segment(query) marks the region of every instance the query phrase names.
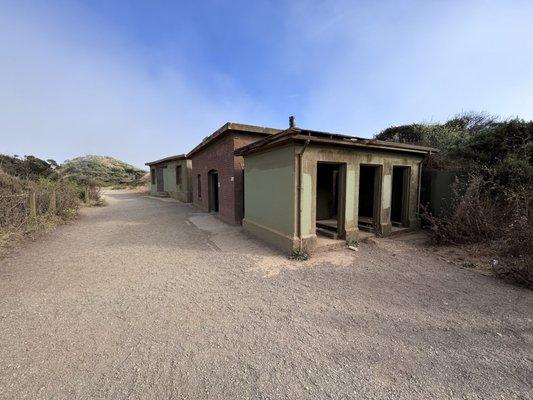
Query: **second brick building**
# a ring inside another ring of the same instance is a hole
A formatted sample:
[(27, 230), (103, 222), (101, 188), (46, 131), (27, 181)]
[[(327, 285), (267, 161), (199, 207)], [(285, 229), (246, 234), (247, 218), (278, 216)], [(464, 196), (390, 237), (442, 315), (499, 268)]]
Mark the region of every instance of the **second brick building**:
[(211, 212), (217, 212), (221, 219), (231, 224), (237, 225), (241, 224), (244, 214), (243, 185), (243, 158), (234, 154), (234, 150), (281, 131), (276, 129), (235, 123), (227, 123), (207, 137), (186, 156), (192, 160), (192, 200), (194, 204), (204, 211)]

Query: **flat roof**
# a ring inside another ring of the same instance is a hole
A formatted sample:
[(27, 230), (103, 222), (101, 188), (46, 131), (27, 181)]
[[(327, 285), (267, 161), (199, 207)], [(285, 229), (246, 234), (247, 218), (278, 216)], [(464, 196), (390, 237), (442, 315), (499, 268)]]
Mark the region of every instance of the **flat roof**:
[(236, 155), (244, 156), (284, 144), (291, 141), (311, 142), (326, 145), (379, 150), (391, 151), (405, 153), (425, 154), (439, 151), (434, 148), (404, 143), (391, 142), (340, 134), (291, 127), (275, 135), (260, 140), (240, 148), (235, 151)]
[(228, 131), (233, 131), (253, 133), (265, 135), (274, 135), (282, 132), (282, 130), (273, 128), (250, 125), (232, 122), (228, 122), (218, 129), (211, 135), (203, 139), (201, 143), (191, 150), (186, 156), (189, 158), (194, 154), (198, 152), (207, 146)]
[(162, 163), (167, 162), (185, 159), (187, 158), (185, 154), (179, 154), (181, 155), (176, 155), (170, 156), (157, 160), (145, 163), (146, 166), (150, 166)]

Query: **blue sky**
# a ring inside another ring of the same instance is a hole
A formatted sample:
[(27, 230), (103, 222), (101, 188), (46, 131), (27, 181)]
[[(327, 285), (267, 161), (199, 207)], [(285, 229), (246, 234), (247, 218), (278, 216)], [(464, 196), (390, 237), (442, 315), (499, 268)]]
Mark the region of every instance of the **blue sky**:
[(111, 155), (140, 166), (146, 161), (190, 150), (196, 143), (227, 121), (233, 121), (282, 128), (288, 126), (288, 115), (295, 114), (298, 126), (370, 137), (388, 126), (407, 123), (442, 121), (458, 113), (473, 110), (509, 117), (533, 118), (533, 1), (207, 1), (203, 2), (95, 0), (89, 1), (0, 1), (0, 153), (32, 154), (61, 161), (83, 154)]

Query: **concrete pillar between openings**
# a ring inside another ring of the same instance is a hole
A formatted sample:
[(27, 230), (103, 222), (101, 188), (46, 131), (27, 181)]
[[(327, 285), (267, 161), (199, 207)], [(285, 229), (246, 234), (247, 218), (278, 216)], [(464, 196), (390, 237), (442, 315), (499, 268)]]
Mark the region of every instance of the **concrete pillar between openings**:
[(380, 220), (379, 233), (384, 236), (388, 235), (392, 232), (391, 215), (392, 186), (392, 167), (390, 163), (385, 163), (382, 167), (381, 194), (381, 201)]
[(358, 240), (358, 199), (359, 181), (358, 164), (357, 167), (352, 163), (348, 163), (346, 170), (345, 211), (345, 233), (347, 242)]

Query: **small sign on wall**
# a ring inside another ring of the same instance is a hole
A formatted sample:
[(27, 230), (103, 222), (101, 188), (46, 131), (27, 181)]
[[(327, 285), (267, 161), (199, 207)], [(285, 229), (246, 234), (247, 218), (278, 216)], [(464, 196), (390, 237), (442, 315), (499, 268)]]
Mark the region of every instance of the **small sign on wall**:
[(218, 183), (218, 187), (220, 188), (221, 187), (221, 183), (219, 181)]
[(234, 177), (232, 176), (230, 179), (231, 183), (232, 182), (234, 181)]

